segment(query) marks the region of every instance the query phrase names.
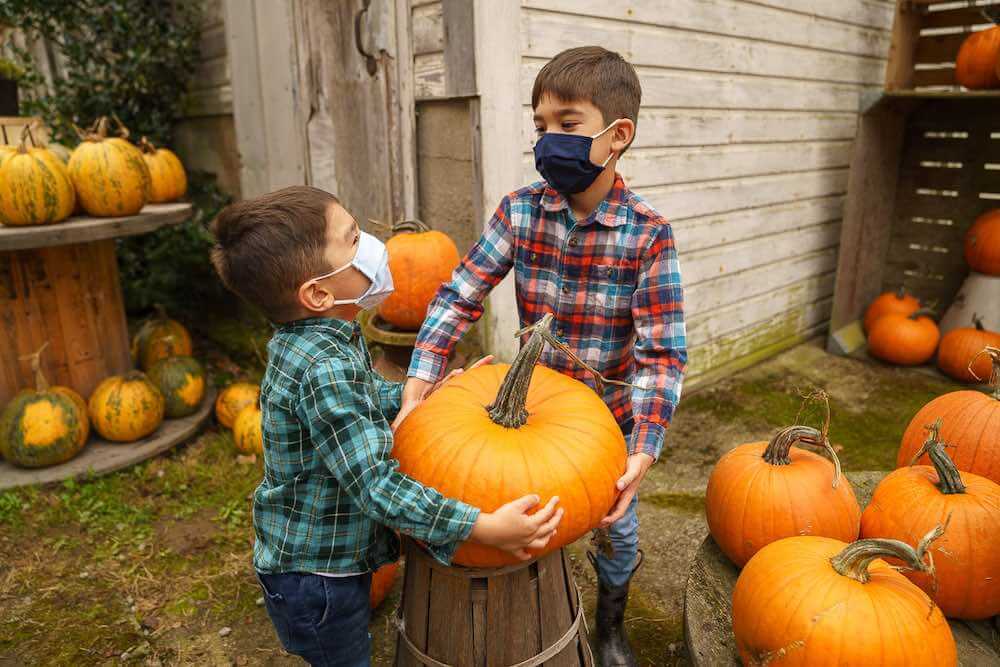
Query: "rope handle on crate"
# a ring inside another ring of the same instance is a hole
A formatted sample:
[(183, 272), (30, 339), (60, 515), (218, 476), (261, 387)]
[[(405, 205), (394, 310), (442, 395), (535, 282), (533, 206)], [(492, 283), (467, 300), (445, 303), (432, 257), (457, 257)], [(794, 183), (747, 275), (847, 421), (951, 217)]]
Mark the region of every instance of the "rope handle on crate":
[[(573, 622), (564, 635), (557, 641), (541, 652), (532, 657), (508, 667), (536, 667), (556, 656), (574, 640), (582, 622), (586, 634), (589, 635), (589, 628), (585, 617), (579, 585), (574, 582), (577, 596), (577, 613)], [(398, 634), (408, 652), (422, 664), (429, 667), (457, 667), (446, 663), (442, 662), (428, 655), (415, 646), (406, 633), (404, 620), (402, 616), (402, 606), (400, 603), (393, 614), (393, 622), (396, 627)], [(582, 641), (585, 647), (593, 664), (593, 654), (588, 642)]]

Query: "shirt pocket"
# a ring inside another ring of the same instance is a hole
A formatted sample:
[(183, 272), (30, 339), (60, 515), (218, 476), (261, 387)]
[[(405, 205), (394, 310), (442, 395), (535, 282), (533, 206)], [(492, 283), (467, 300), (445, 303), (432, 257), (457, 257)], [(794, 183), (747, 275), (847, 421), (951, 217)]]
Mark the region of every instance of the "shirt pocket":
[(636, 271), (626, 262), (601, 262), (597, 261), (590, 266), (586, 276), (587, 305), (595, 309), (595, 314), (600, 316), (618, 318), (629, 316), (631, 311), (631, 303), (636, 284)]

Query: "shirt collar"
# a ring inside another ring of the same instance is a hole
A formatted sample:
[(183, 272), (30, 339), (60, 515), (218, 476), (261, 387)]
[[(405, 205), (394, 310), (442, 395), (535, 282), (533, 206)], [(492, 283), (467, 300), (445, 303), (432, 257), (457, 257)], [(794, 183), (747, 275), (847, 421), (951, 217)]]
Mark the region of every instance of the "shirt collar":
[(350, 321), (327, 317), (312, 317), (284, 323), (276, 325), (276, 329), (283, 332), (302, 333), (309, 331), (325, 331), (348, 343), (357, 336), (360, 331), (360, 325), (355, 321)]
[[(608, 227), (616, 227), (624, 223), (625, 219), (618, 215), (621, 205), (625, 203), (628, 198), (628, 191), (620, 174), (616, 173), (613, 187), (587, 220), (579, 222), (580, 225), (586, 225), (593, 221)], [(544, 210), (551, 212), (556, 212), (569, 209), (569, 203), (565, 197), (546, 183), (542, 196), (541, 205)]]

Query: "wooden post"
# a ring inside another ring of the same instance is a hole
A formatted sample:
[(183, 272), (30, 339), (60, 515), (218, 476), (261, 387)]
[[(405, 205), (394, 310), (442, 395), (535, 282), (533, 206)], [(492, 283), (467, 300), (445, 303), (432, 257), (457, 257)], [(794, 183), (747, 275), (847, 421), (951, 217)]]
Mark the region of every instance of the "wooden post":
[(890, 49), (887, 66), (885, 88), (889, 91), (903, 90), (913, 88), (915, 58), (917, 42), (920, 34), (921, 18), (918, 7), (910, 0), (897, 0), (892, 32)]

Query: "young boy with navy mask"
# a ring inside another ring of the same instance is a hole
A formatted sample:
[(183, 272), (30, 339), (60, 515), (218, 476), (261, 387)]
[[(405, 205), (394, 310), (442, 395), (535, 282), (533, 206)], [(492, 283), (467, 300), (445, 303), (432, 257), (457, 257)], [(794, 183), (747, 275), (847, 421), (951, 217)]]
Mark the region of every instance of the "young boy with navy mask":
[[(582, 47), (560, 53), (541, 70), (534, 83), (532, 102), (538, 139), (534, 149), (536, 167), (545, 179), (505, 196), (478, 242), (434, 300), (419, 334), (397, 422), (401, 421), (444, 374), (447, 358), (461, 336), (483, 314), (483, 301), (495, 285), (513, 268), (520, 320), (525, 327), (549, 312), (554, 314), (558, 335), (576, 354), (606, 377), (632, 383), (632, 388), (607, 384), (603, 396), (626, 436), (629, 457), (625, 474), (616, 482), (621, 496), (602, 524), (609, 530), (614, 556), (589, 554), (599, 578), (596, 640), (602, 666), (636, 664), (623, 627), (630, 580), (640, 562), (636, 508), (638, 486), (662, 449), (665, 432), (681, 394), (682, 378), (687, 359), (680, 270), (670, 224), (644, 200), (628, 189), (614, 167), (634, 138), (642, 89), (633, 68), (617, 54), (598, 47)], [(548, 351), (543, 360), (546, 365), (593, 385), (591, 378), (559, 352)]]
[(397, 471), (399, 463), (390, 458), (392, 435), (389, 422), (399, 411), (402, 385), (385, 380), (373, 370), (370, 356), (355, 319), (360, 310), (378, 306), (394, 289), (384, 244), (359, 229), (358, 224), (334, 196), (313, 187), (292, 187), (227, 207), (212, 226), (217, 242), (211, 258), (224, 283), (278, 324), (268, 347), (268, 361), (260, 396), (264, 450), (264, 477), (253, 496), (254, 566), (263, 589), (267, 611), (284, 648), (315, 665), (359, 666), (370, 664), (369, 597), (372, 570), (399, 558), (396, 530), (424, 542), (432, 556), (447, 565), (460, 541), (470, 540), (504, 549), (523, 559), (547, 543), (562, 516), (557, 497), (529, 517), (539, 498), (527, 496), (489, 513), (445, 497)]

